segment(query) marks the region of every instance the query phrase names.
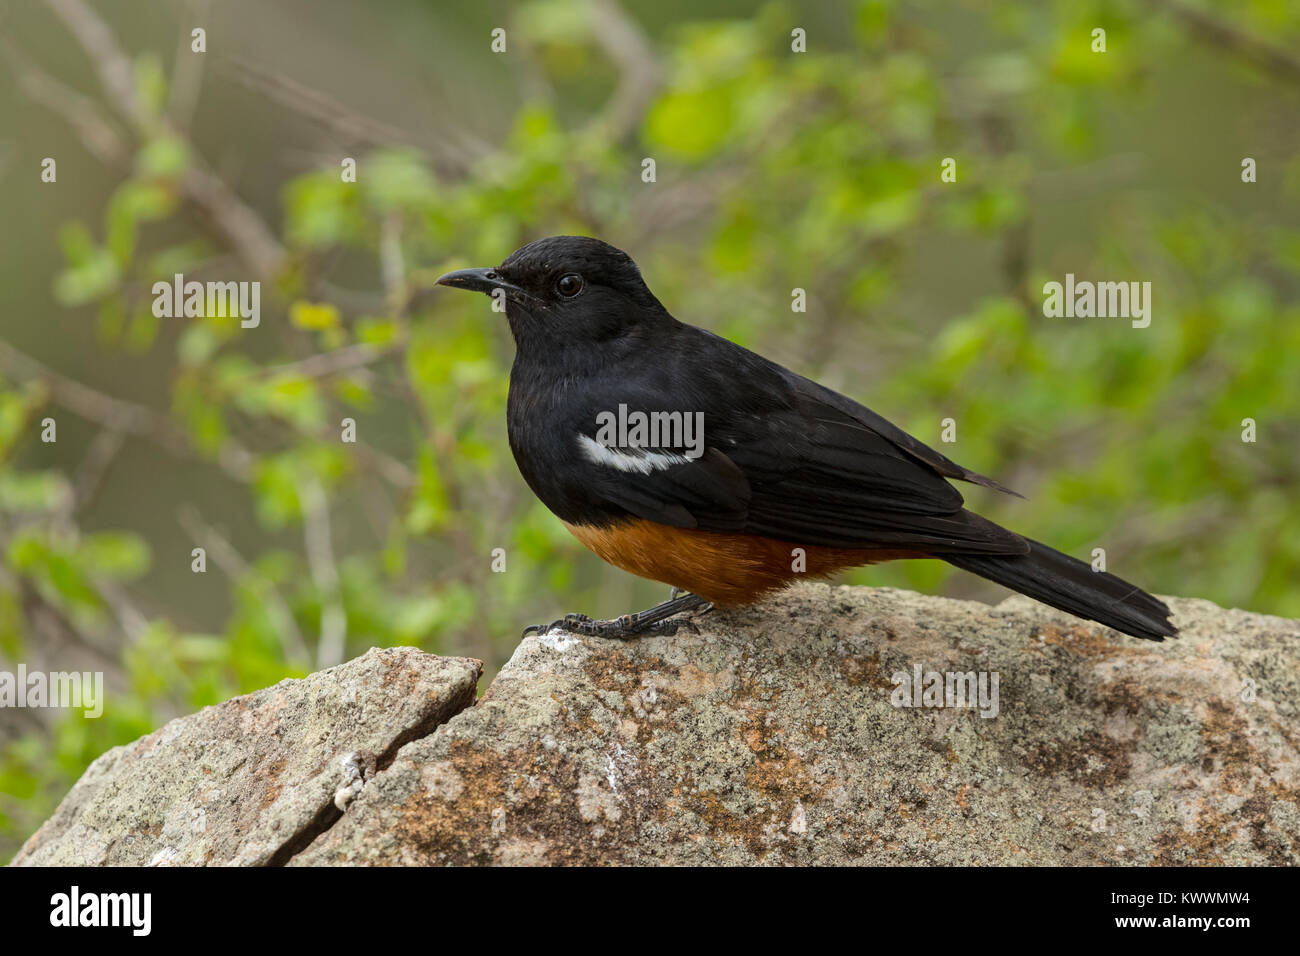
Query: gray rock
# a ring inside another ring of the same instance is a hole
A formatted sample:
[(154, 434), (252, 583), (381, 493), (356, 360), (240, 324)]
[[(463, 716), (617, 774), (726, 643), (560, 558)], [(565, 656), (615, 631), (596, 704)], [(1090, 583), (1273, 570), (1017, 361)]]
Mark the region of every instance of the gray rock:
[[(758, 610), (713, 614), (701, 621), (702, 633), (620, 642), (555, 634), (525, 640), (479, 704), (401, 751), (332, 828), (292, 862), (438, 864), (1294, 864), (1300, 861), (1300, 665), (1300, 622), (1217, 608), (1206, 601), (1173, 600), (1182, 638), (1160, 644), (1136, 641), (1017, 597), (994, 608), (891, 590), (807, 585)], [(996, 717), (967, 708), (894, 707), (892, 675), (923, 670), (999, 674)]]
[[(1171, 600), (1183, 637), (1157, 644), (1134, 640), (1018, 597), (994, 607), (891, 590), (804, 585), (759, 608), (700, 618), (700, 632), (622, 642), (557, 633), (525, 639), (482, 699), (449, 719), (431, 720), (362, 786), (343, 787), (337, 759), (353, 745), (312, 746), (312, 734), (276, 734), (273, 720), (250, 726), (239, 749), (262, 766), (285, 760), (314, 792), (301, 813), (280, 826), (300, 835), (270, 848), (265, 788), (228, 789), (229, 810), (218, 819), (210, 805), (205, 852), (186, 849), (186, 861), (333, 864), (1294, 864), (1300, 862), (1300, 622), (1222, 609), (1203, 600)], [(24, 861), (136, 862), (169, 847), (192, 848), (196, 838), (164, 840), (169, 813), (135, 810), (151, 790), (183, 816), (201, 804), (205, 781), (181, 755), (220, 745), (232, 722), (214, 723), (204, 712), (100, 759), (23, 853)], [(900, 706), (893, 676), (926, 671), (981, 674), (998, 694), (977, 706)], [(351, 682), (360, 709), (401, 706), (373, 682)], [(342, 786), (346, 811), (335, 821), (302, 822)], [(263, 692), (262, 710), (309, 696), (283, 686)], [(407, 651), (409, 666), (431, 671), (445, 662)], [(149, 850), (129, 857), (117, 848), (133, 832)], [(326, 688), (355, 663), (311, 677)], [(472, 688), (473, 662), (450, 663)], [(175, 754), (164, 763), (143, 764), (148, 750)], [(162, 746), (169, 728), (189, 749)], [(246, 852), (253, 827), (266, 851)]]
[(408, 647), (372, 650), (346, 664), (228, 701), (172, 722), (140, 740), (101, 755), (87, 770), (56, 811), (14, 858), (14, 865), (260, 865), (285, 861), (341, 816), (341, 810), (379, 768), (387, 766), (402, 745), (426, 734), (474, 702), (482, 664), (474, 660), (435, 657)]

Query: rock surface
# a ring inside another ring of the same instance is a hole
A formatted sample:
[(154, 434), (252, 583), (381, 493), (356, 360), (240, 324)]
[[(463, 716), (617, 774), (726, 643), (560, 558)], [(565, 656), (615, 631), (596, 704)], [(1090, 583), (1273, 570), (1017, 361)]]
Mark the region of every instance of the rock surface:
[(174, 721), (132, 744), (107, 751), (90, 766), (53, 815), (15, 856), (14, 865), (261, 865), (285, 861), (341, 816), (341, 809), (368, 776), (390, 763), (401, 745), (425, 735), (474, 702), (482, 664), (473, 660), (437, 657), (406, 647), (371, 651), (351, 662), (220, 704)]
[[(1300, 864), (1300, 622), (1220, 608), (1203, 600), (1171, 600), (1183, 637), (1157, 644), (1130, 639), (1018, 597), (992, 607), (888, 589), (799, 587), (759, 609), (708, 615), (699, 632), (621, 642), (558, 633), (526, 639), (477, 705), (460, 710), (477, 665), (403, 651), (372, 652), (357, 662), (211, 709), (100, 758), (22, 853), (22, 862), (147, 862), (169, 848), (169, 862), (332, 864)], [(303, 824), (340, 787), (339, 756), (354, 748), (356, 713), (391, 714), (395, 727), (420, 728), (368, 746), (391, 749), (402, 735), (410, 741), (364, 783), (341, 817)], [(981, 707), (904, 705), (892, 677), (922, 671), (983, 674), (989, 694)], [(395, 715), (405, 700), (373, 679), (338, 684), (350, 668), (400, 653), (400, 680), (449, 702), (437, 718)], [(315, 693), (352, 703), (346, 715), (322, 706), (308, 733), (284, 732), (279, 710), (306, 710)], [(221, 784), (196, 768), (207, 747), (220, 755)], [(192, 813), (207, 806), (206, 833), (194, 835)]]

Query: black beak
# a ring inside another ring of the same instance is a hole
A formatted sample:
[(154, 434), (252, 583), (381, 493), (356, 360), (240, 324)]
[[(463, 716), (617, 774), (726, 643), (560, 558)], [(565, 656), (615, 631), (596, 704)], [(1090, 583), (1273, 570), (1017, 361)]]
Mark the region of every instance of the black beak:
[(495, 269), (476, 268), (459, 270), (447, 273), (435, 280), (435, 284), (491, 294), (498, 289), (502, 290), (507, 298), (518, 301), (531, 297), (522, 289), (509, 282)]

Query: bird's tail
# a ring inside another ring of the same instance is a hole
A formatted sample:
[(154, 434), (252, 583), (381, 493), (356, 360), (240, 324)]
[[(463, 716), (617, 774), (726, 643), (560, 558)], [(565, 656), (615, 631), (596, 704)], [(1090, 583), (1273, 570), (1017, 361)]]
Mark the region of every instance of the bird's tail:
[(1098, 622), (1135, 637), (1156, 641), (1178, 634), (1169, 620), (1170, 610), (1161, 600), (1112, 574), (1094, 571), (1089, 565), (1038, 542), (1026, 539), (1030, 546), (1028, 554), (1014, 555), (969, 554), (942, 555), (948, 563), (1072, 614)]

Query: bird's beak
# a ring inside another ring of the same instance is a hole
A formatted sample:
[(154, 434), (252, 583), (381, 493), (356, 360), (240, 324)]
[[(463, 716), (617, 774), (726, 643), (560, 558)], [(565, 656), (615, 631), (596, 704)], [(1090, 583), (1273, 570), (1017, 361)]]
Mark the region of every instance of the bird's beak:
[(454, 270), (435, 279), (435, 284), (491, 294), (498, 289), (502, 290), (507, 298), (519, 301), (527, 297), (527, 293), (504, 278), (496, 269), (484, 268)]

